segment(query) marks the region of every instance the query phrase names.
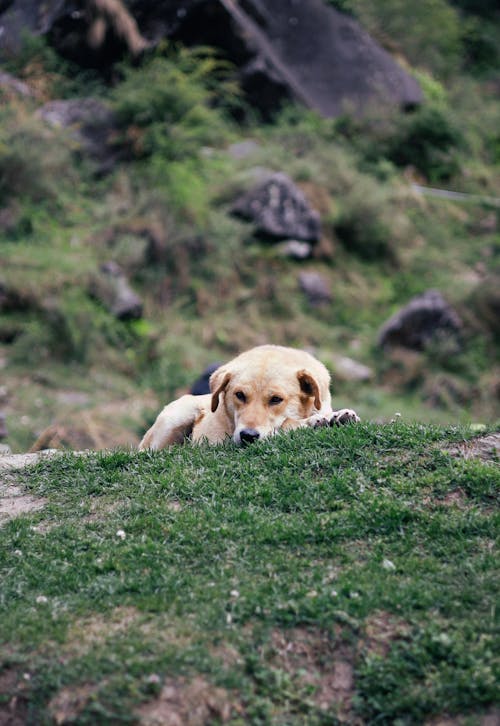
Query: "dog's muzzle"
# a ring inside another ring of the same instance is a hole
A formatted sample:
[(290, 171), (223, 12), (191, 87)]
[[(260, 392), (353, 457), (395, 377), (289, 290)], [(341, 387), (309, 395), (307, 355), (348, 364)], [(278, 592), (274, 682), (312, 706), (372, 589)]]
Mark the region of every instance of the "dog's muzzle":
[(243, 429), (239, 434), (240, 442), (245, 445), (250, 444), (254, 442), (260, 438), (260, 434), (257, 430), (249, 428), (250, 429)]

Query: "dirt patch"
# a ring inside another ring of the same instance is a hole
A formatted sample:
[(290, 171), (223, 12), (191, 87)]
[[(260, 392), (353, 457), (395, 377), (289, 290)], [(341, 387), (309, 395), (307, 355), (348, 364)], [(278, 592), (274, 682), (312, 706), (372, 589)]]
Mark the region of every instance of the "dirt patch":
[(495, 433), (486, 436), (480, 437), (467, 441), (461, 443), (447, 449), (445, 451), (453, 456), (466, 459), (477, 458), (487, 462), (500, 462), (500, 433)]
[(27, 723), (28, 707), (27, 701), (24, 694), (26, 683), (20, 670), (16, 668), (6, 668), (0, 672), (0, 726), (23, 726)]
[(339, 720), (355, 725), (356, 721), (351, 712), (351, 705), (354, 688), (353, 650), (347, 645), (339, 642), (328, 633), (316, 629), (294, 628), (288, 631), (274, 630), (271, 634), (268, 656), (269, 663), (274, 666), (288, 673), (298, 688), (305, 687), (313, 688), (311, 699), (317, 708), (323, 711), (334, 713)]
[(225, 689), (215, 687), (203, 678), (198, 676), (190, 680), (185, 678), (167, 679), (158, 697), (154, 700), (143, 704), (136, 713), (142, 726), (203, 726), (217, 722), (225, 723), (229, 721), (234, 711), (241, 712), (241, 708), (231, 699), (230, 695)]
[(45, 504), (45, 499), (37, 498), (25, 493), (21, 488), (14, 484), (5, 482), (0, 484), (0, 527), (9, 520), (26, 513), (42, 509)]
[(395, 640), (408, 637), (411, 629), (408, 623), (401, 619), (385, 611), (376, 611), (367, 618), (365, 625), (365, 634), (360, 643), (362, 649), (366, 648), (370, 652), (385, 657), (389, 652), (392, 644)]
[(48, 705), (49, 712), (54, 721), (58, 726), (74, 722), (99, 687), (97, 685), (83, 684), (83, 685), (68, 687), (61, 689), (51, 700)]

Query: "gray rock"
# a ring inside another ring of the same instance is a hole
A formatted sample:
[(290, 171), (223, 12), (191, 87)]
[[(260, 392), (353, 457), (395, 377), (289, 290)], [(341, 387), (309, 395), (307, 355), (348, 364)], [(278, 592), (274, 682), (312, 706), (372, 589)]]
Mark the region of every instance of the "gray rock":
[(278, 251), (282, 256), (297, 260), (299, 261), (307, 259), (311, 256), (313, 248), (310, 243), (297, 240), (288, 240), (278, 245)]
[(456, 348), (460, 346), (460, 335), (462, 327), (462, 322), (458, 314), (444, 299), (438, 290), (429, 290), (424, 293), (415, 297), (403, 308), (388, 320), (381, 328), (378, 338), (378, 345), (388, 348), (398, 346), (415, 350), (422, 350), (433, 341), (445, 340)]
[[(272, 115), (286, 100), (298, 101), (328, 117), (340, 116), (347, 108), (356, 113), (375, 102), (410, 107), (423, 101), (419, 84), (350, 17), (337, 11), (322, 0), (245, 0), (239, 3), (231, 0), (129, 0), (126, 4), (127, 24), (119, 23), (108, 15), (103, 17), (107, 31), (96, 41), (92, 28), (96, 17), (84, 6), (63, 0), (48, 0), (42, 3), (32, 0), (13, 0), (6, 5), (0, 2), (0, 59), (20, 49), (23, 32), (45, 34), (59, 53), (85, 67), (92, 66), (109, 75), (109, 68), (129, 50), (160, 42), (164, 37), (188, 45), (215, 46), (239, 69), (241, 83), (249, 101), (266, 117)], [(123, 25), (129, 26), (129, 34), (123, 33)]]
[(313, 306), (318, 306), (325, 303), (331, 302), (332, 296), (330, 286), (327, 280), (319, 273), (312, 271), (304, 271), (299, 274), (298, 280), (300, 288)]
[(374, 371), (369, 367), (349, 357), (337, 354), (331, 354), (331, 365), (335, 378), (345, 381), (350, 381), (365, 382), (371, 380), (374, 376)]
[(91, 282), (90, 293), (97, 299), (117, 318), (121, 320), (130, 320), (142, 318), (143, 305), (142, 301), (138, 295), (134, 292), (120, 267), (116, 263), (111, 261), (102, 265), (99, 272)]
[(32, 97), (33, 93), (29, 86), (25, 83), (16, 78), (8, 73), (0, 71), (0, 92), (3, 88), (8, 91), (13, 91), (19, 95), (27, 97)]
[(106, 105), (97, 99), (89, 97), (75, 99), (51, 101), (39, 108), (36, 115), (51, 126), (68, 129), (73, 139), (84, 152), (99, 162), (100, 172), (110, 171), (120, 156), (120, 151), (110, 143), (112, 134), (116, 128), (114, 114)]
[(302, 192), (298, 189), (290, 178), (282, 173), (276, 173), (238, 199), (232, 207), (232, 213), (253, 222), (259, 235), (279, 239), (293, 238), (312, 242), (316, 242), (320, 235), (320, 218), (318, 213), (310, 207)]
[(252, 155), (256, 152), (261, 148), (259, 144), (251, 139), (247, 139), (230, 145), (228, 148), (229, 155), (235, 159), (242, 159)]

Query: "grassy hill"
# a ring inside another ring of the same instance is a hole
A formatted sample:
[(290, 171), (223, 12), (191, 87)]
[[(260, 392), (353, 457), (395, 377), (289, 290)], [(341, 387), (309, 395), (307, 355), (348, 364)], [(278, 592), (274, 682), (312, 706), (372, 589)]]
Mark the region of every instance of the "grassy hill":
[[(406, 115), (387, 108), (374, 110), (363, 119), (324, 120), (300, 108), (288, 107), (270, 123), (263, 125), (245, 105), (227, 65), (210, 53), (162, 46), (139, 64), (116, 67), (113, 84), (63, 61), (40, 39), (34, 40), (5, 68), (29, 84), (30, 97), (4, 88), (0, 113), (0, 408), (6, 413), (10, 447), (17, 452), (38, 445), (97, 448), (135, 444), (159, 406), (190, 384), (206, 364), (225, 359), (256, 343), (271, 342), (310, 348), (333, 370), (335, 405), (356, 407), (364, 418), (388, 421), (397, 410), (407, 420), (487, 423), (498, 419), (498, 288), (499, 210), (494, 201), (500, 187), (498, 62), (488, 38), (497, 16), (487, 2), (477, 12), (464, 3), (424, 3), (426, 12), (413, 19), (415, 4), (399, 3), (389, 23), (385, 3), (353, 2), (341, 4), (401, 58), (404, 51), (427, 96), (422, 108)], [(228, 213), (236, 196), (254, 183), (263, 169), (289, 173), (321, 215), (323, 235), (312, 259), (299, 263), (283, 257), (276, 248), (255, 238), (252, 227)], [(437, 287), (464, 320), (463, 350), (453, 353), (439, 344), (422, 352), (383, 353), (376, 345), (379, 326), (412, 296)], [(117, 120), (112, 144), (119, 157), (111, 171), (103, 174), (100, 161), (89, 157), (72, 133), (46, 124), (36, 112), (44, 101), (93, 95), (112, 108)], [(119, 264), (145, 303), (142, 320), (120, 323), (91, 293), (100, 264), (111, 260)], [(298, 287), (300, 270), (319, 271), (332, 291), (332, 301), (315, 308)], [(373, 379), (364, 383), (345, 381), (334, 365), (339, 353), (372, 367)], [(474, 195), (466, 201), (424, 197), (411, 184), (416, 181)], [(441, 38), (429, 56), (422, 51), (431, 27), (440, 27)], [(232, 152), (232, 143), (252, 139), (252, 151), (242, 158)]]
[(4, 477), (4, 487), (22, 487), (42, 508), (6, 522), (0, 529), (0, 721), (7, 723), (278, 724), (489, 724), (498, 720), (498, 556), (494, 547), (498, 531), (499, 468), (484, 442), (484, 459), (469, 430), (397, 423), (292, 432), (248, 447), (181, 447), (158, 453), (120, 451), (83, 456), (63, 455)]

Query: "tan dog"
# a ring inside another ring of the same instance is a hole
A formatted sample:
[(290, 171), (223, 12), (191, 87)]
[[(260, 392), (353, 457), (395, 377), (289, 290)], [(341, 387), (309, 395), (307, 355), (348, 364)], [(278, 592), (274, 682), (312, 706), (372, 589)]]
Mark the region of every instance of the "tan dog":
[(349, 409), (331, 410), (330, 376), (324, 365), (306, 352), (274, 345), (263, 345), (247, 351), (216, 370), (210, 378), (210, 394), (198, 396), (185, 395), (166, 406), (141, 441), (139, 449), (160, 449), (172, 444), (185, 442), (188, 437), (194, 442), (205, 440), (213, 444), (221, 443), (230, 435), (237, 444), (248, 443), (272, 435), (281, 430), (339, 424), (359, 421), (357, 414)]

